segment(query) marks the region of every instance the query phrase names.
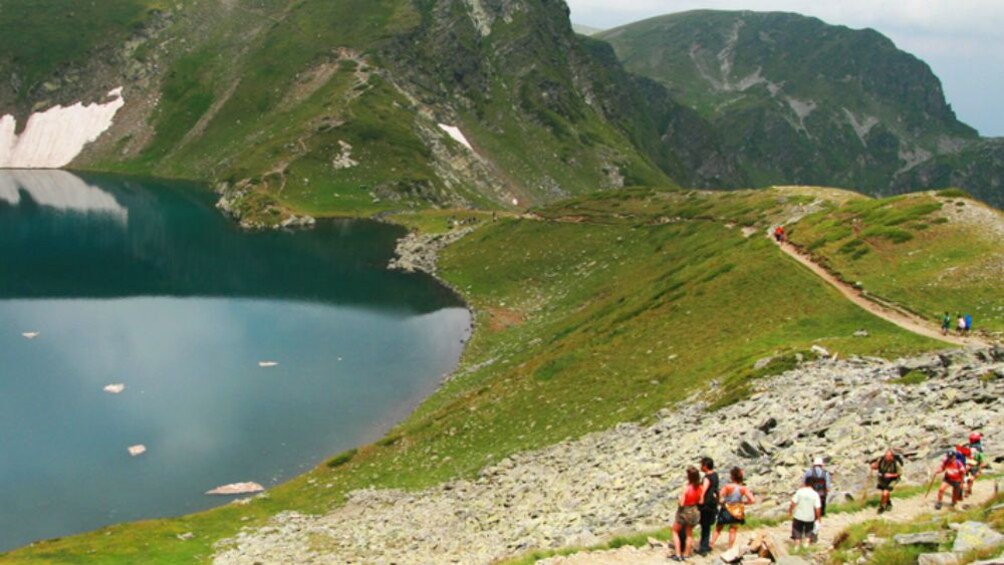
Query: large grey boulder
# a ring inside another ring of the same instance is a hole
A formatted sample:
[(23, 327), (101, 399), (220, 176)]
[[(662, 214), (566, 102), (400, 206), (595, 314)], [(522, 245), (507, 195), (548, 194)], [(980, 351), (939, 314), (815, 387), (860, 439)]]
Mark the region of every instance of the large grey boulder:
[(959, 565), (961, 562), (956, 554), (952, 553), (931, 553), (927, 554), (922, 554), (918, 556), (917, 565)]
[(974, 550), (992, 547), (1004, 544), (1004, 535), (992, 529), (987, 524), (980, 522), (970, 521), (962, 524), (959, 528), (952, 548), (953, 552), (968, 552)]
[(925, 532), (908, 534), (897, 534), (894, 538), (895, 543), (899, 545), (938, 545), (947, 541), (947, 533), (942, 531)]

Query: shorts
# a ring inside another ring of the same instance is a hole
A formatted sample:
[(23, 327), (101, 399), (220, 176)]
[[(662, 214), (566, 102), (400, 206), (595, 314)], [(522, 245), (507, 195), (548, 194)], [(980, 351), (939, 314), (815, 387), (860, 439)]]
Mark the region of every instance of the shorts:
[(877, 489), (881, 491), (888, 491), (890, 492), (894, 490), (894, 487), (897, 480), (890, 480), (882, 478), (879, 478), (877, 485)]
[(793, 519), (792, 524), (792, 539), (796, 541), (803, 539), (812, 539), (815, 526), (815, 522), (804, 522), (797, 519)]
[(675, 522), (683, 526), (696, 526), (700, 521), (700, 512), (697, 506), (678, 507), (675, 520)]

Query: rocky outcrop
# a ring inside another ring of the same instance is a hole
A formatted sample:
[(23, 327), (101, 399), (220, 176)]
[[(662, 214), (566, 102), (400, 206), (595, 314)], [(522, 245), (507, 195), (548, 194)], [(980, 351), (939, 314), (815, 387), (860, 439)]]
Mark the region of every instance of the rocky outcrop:
[[(997, 415), (996, 401), (1004, 391), (1004, 350), (951, 351), (892, 362), (876, 359), (823, 360), (805, 364), (783, 375), (758, 381), (751, 398), (715, 412), (708, 411), (702, 394), (660, 413), (652, 425), (627, 424), (538, 451), (512, 456), (482, 470), (477, 478), (453, 481), (418, 492), (363, 490), (351, 493), (345, 505), (319, 517), (285, 512), (264, 529), (248, 530), (218, 545), (217, 563), (304, 562), (485, 563), (530, 549), (589, 544), (616, 531), (664, 526), (672, 518), (685, 467), (705, 454), (714, 458), (723, 472), (735, 464), (745, 469), (749, 484), (762, 502), (749, 510), (753, 516), (781, 516), (787, 511), (786, 502), (813, 456), (826, 457), (836, 485), (832, 498), (857, 497), (874, 488), (866, 463), (891, 445), (906, 456), (905, 482), (925, 481), (944, 450), (977, 428), (990, 438), (1004, 435), (1004, 422)], [(927, 372), (932, 378), (916, 386), (891, 382), (912, 369)]]
[(421, 234), (413, 231), (398, 241), (395, 252), (397, 256), (389, 262), (388, 268), (408, 272), (420, 271), (435, 275), (437, 270), (438, 253), (446, 247), (462, 238), (476, 228), (472, 226), (464, 228), (456, 228), (448, 232), (436, 234)]

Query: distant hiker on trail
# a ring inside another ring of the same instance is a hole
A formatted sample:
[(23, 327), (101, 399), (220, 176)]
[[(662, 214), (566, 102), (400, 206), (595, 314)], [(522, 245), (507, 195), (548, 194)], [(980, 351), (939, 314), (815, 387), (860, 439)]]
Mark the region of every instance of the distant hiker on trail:
[(775, 228), (774, 232), (774, 236), (777, 243), (783, 243), (786, 239), (784, 227), (779, 225)]
[(965, 333), (968, 337), (972, 330), (972, 316), (968, 313), (963, 316), (965, 323)]
[(952, 318), (948, 312), (946, 312), (942, 320), (941, 329), (943, 335), (948, 335), (951, 329), (952, 322)]
[(985, 465), (982, 443), (982, 438), (981, 434), (977, 432), (973, 432), (970, 436), (969, 441), (970, 457), (967, 461), (967, 471), (966, 496), (971, 496), (974, 483), (976, 479), (980, 476)]
[(816, 522), (821, 516), (821, 501), (819, 495), (812, 487), (808, 479), (805, 479), (803, 487), (797, 490), (791, 500), (789, 515), (792, 519), (792, 538), (798, 547), (802, 547), (804, 539), (814, 540), (813, 534)]
[(878, 460), (871, 464), (872, 469), (878, 471), (878, 477), (877, 488), (881, 494), (881, 498), (878, 512), (880, 515), (891, 508), (891, 493), (896, 483), (900, 480), (902, 473), (902, 462), (892, 449), (887, 449), (886, 453)]
[(959, 336), (964, 336), (967, 328), (965, 319), (962, 314), (958, 314), (957, 319), (957, 330)]
[(944, 472), (943, 481), (937, 495), (937, 500), (934, 509), (939, 510), (942, 508), (945, 491), (952, 488), (952, 498), (951, 507), (954, 509), (957, 503), (962, 500), (963, 488), (963, 482), (965, 475), (965, 466), (959, 461), (956, 450), (949, 450), (939, 469), (932, 475), (935, 477), (940, 473)]
[(832, 477), (829, 471), (825, 470), (824, 465), (824, 461), (822, 457), (816, 457), (812, 467), (806, 471), (804, 477), (816, 491), (820, 496), (822, 504), (821, 511), (821, 516), (825, 516), (828, 493), (832, 490)]
[(718, 514), (716, 530), (710, 544), (712, 548), (717, 542), (721, 533), (725, 526), (729, 526), (728, 545), (729, 550), (735, 545), (738, 527), (745, 524), (745, 504), (756, 504), (755, 498), (749, 488), (745, 486), (743, 469), (734, 466), (730, 472), (730, 482), (721, 488), (719, 495), (722, 505)]
[(715, 524), (718, 507), (718, 501), (720, 486), (719, 476), (714, 470), (714, 460), (709, 457), (702, 457), (700, 463), (701, 471), (704, 475), (702, 482), (703, 497), (700, 509), (700, 521), (701, 533), (700, 542), (697, 553), (701, 555), (706, 555), (711, 552), (710, 542), (712, 530)]
[[(673, 533), (673, 539), (675, 554), (671, 557), (675, 561), (681, 561), (692, 556), (693, 550), (693, 529), (700, 521), (700, 513), (699, 506), (702, 502), (703, 494), (700, 472), (695, 467), (690, 467), (686, 470), (687, 478), (687, 484), (682, 491), (678, 499), (679, 504), (672, 529)], [(681, 552), (681, 532), (686, 540), (685, 546)]]

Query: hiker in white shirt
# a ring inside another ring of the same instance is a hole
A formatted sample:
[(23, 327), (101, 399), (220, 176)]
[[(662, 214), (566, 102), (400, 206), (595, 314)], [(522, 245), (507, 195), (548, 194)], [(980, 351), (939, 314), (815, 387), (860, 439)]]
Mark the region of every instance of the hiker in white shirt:
[(792, 498), (788, 515), (792, 517), (792, 538), (800, 548), (803, 544), (803, 539), (812, 538), (816, 521), (820, 519), (822, 504), (819, 494), (812, 488), (810, 479), (806, 478), (803, 487), (797, 490)]

